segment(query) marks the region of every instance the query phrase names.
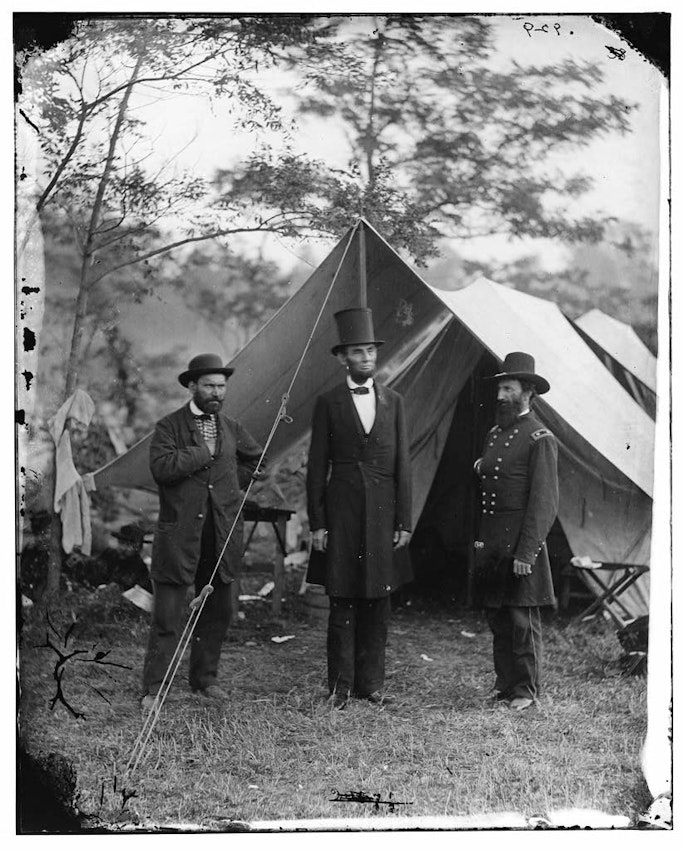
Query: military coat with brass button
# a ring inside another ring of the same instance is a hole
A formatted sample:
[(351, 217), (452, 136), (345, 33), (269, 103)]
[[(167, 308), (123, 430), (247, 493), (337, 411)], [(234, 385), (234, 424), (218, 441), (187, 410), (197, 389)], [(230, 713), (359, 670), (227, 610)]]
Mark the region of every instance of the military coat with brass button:
[[(474, 595), (477, 603), (487, 607), (514, 606), (547, 606), (555, 603), (550, 564), (545, 541), (558, 511), (557, 441), (555, 437), (531, 412), (517, 418), (512, 425), (504, 429), (496, 426), (490, 430), (486, 438), (482, 456), (474, 466), (480, 479), (480, 530), (475, 545)], [(513, 572), (513, 562), (515, 558), (532, 565), (532, 573), (528, 576), (516, 576)]]
[(393, 537), (395, 530), (411, 530), (411, 464), (402, 396), (394, 391), (374, 382), (376, 397), (376, 415), (371, 432), (365, 434), (346, 382), (317, 398), (312, 420), (312, 434), (307, 473), (308, 516), (311, 530), (328, 529), (327, 548), (323, 554), (312, 550), (307, 578), (308, 582), (325, 585), (327, 595), (352, 598), (382, 598), (413, 578), (407, 549), (393, 551)]
[[(218, 556), (230, 532), (242, 501), (241, 484), (245, 485), (256, 468), (262, 449), (241, 424), (221, 414), (217, 414), (217, 441), (213, 457), (200, 431), (188, 404), (157, 422), (150, 446), (150, 469), (158, 488), (160, 505), (158, 522), (153, 544), (151, 576), (154, 581), (173, 584), (192, 584), (200, 556), (202, 528), (210, 510), (213, 516), (215, 533), (215, 551)], [(239, 573), (243, 544), (243, 525), (240, 516), (221, 560), (218, 576), (227, 583)]]

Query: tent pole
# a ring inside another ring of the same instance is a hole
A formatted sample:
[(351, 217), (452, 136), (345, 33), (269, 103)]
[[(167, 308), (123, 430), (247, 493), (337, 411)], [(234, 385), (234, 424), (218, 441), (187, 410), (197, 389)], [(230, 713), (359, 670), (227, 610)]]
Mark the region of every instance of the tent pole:
[(359, 272), (360, 294), (360, 307), (365, 308), (367, 305), (367, 280), (366, 257), (366, 251), (365, 234), (363, 222), (360, 219), (359, 226)]

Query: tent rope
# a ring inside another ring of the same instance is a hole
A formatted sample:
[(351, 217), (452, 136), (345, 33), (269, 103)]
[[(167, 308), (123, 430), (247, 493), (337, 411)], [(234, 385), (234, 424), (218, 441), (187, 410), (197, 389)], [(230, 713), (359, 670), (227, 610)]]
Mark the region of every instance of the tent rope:
[(262, 464), (280, 422), (290, 424), (293, 420), (287, 413), (287, 405), (290, 395), (342, 267), (355, 234), (361, 225), (359, 220), (351, 231), (344, 251), (328, 289), (287, 389), (282, 396), (280, 406), (254, 471), (246, 489), (240, 505), (209, 579), (198, 596), (190, 602), (191, 611), (161, 684), (133, 747), (124, 771), (125, 777), (131, 777), (136, 771), (150, 737), (159, 718), (164, 702), (172, 684), (207, 599), (214, 589), (212, 584), (242, 512), (254, 482), (260, 478)]

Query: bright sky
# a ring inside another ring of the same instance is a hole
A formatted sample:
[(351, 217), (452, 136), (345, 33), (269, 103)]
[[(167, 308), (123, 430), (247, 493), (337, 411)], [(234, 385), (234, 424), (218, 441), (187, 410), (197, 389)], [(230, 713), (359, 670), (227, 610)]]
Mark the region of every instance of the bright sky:
[[(579, 211), (586, 215), (598, 211), (636, 222), (652, 230), (657, 228), (659, 196), (659, 96), (661, 77), (658, 71), (611, 31), (582, 15), (536, 16), (531, 18), (501, 14), (487, 17), (495, 32), (495, 67), (504, 68), (513, 60), (521, 64), (551, 64), (570, 58), (580, 62), (598, 62), (605, 75), (605, 81), (595, 94), (613, 94), (639, 106), (631, 117), (633, 132), (621, 137), (616, 135), (598, 140), (589, 147), (558, 160), (559, 167), (573, 169), (580, 167), (594, 176), (595, 188), (580, 202)], [(183, 97), (146, 108), (145, 115), (154, 128), (153, 135), (163, 136), (165, 154), (184, 149), (178, 159), (179, 164), (209, 176), (213, 171), (249, 154), (256, 140), (250, 134), (236, 132), (225, 105), (198, 98)], [(296, 149), (341, 165), (345, 164), (348, 154), (341, 131), (329, 120), (325, 122), (310, 120), (295, 139)], [(502, 236), (456, 243), (455, 248), (470, 257), (512, 255), (531, 250), (531, 246), (520, 243), (510, 244)], [(283, 73), (260, 73), (258, 82), (288, 111), (292, 105)], [(287, 266), (299, 247), (294, 243), (285, 248), (272, 243), (273, 256)], [(548, 264), (559, 262), (564, 249), (556, 245), (539, 243)], [(354, 23), (362, 29), (373, 27), (372, 18), (357, 17)], [(609, 47), (627, 50), (623, 61), (610, 52)], [(315, 251), (322, 258), (330, 249), (330, 244), (320, 244)]]

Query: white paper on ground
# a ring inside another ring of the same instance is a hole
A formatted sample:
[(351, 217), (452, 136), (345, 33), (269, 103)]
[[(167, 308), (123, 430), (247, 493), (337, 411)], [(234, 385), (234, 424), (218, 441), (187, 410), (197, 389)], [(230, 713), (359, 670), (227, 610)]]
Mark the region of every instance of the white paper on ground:
[(137, 584), (121, 594), (122, 596), (135, 605), (145, 611), (150, 612), (152, 611), (153, 595)]

